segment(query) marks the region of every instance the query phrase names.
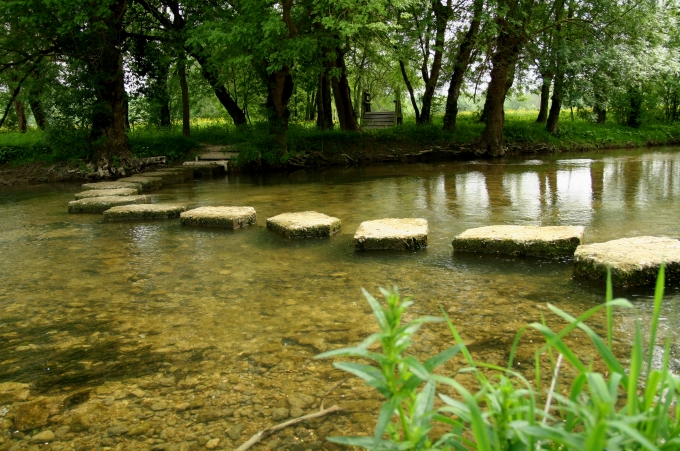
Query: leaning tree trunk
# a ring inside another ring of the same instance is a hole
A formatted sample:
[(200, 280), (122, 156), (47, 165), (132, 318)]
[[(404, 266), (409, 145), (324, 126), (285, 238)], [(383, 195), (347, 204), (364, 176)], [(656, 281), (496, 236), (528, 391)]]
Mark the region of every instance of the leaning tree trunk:
[(542, 76), (542, 82), (540, 98), (540, 102), (539, 113), (536, 122), (545, 124), (547, 120), (548, 116), (548, 112), (550, 101), (550, 86), (552, 83), (553, 75), (549, 73), (543, 73)]
[(414, 90), (406, 72), (405, 64), (404, 64), (403, 60), (399, 60), (400, 68), (403, 79), (407, 88), (412, 106), (414, 110), (415, 115), (416, 123), (419, 123), (420, 119), (420, 111), (415, 97)]
[(469, 65), (472, 52), (474, 48), (474, 42), (480, 27), (483, 8), (483, 0), (475, 0), (474, 7), (473, 17), (469, 28), (461, 43), (449, 87), (443, 124), (443, 131), (455, 131), (458, 111), (458, 101), (465, 74)]
[(45, 114), (42, 103), (41, 99), (31, 99), (29, 103), (30, 108), (36, 122), (36, 124), (40, 130), (45, 130), (46, 126), (47, 126), (47, 122)]
[(554, 79), (554, 82), (552, 100), (550, 109), (546, 123), (546, 130), (555, 136), (559, 129), (559, 118), (561, 110), (564, 92), (564, 86), (565, 74), (563, 69), (559, 69)]
[(330, 63), (329, 69), (339, 69), (339, 76), (336, 75), (331, 77), (331, 84), (341, 130), (346, 131), (360, 131), (356, 115), (352, 106), (351, 92), (347, 75), (347, 71), (344, 59), (344, 52), (338, 47), (335, 52), (335, 58)]
[(423, 93), (422, 106), (417, 124), (422, 125), (431, 123), (431, 107), (441, 69), (443, 55), (445, 34), (449, 16), (448, 9), (442, 5), (440, 1), (436, 0), (431, 3), (435, 17), (435, 28), (436, 26), (434, 54), (432, 66), (429, 75), (427, 72), (427, 68), (424, 64), (422, 71), (423, 80), (425, 83), (425, 89)]
[(266, 106), (267, 106), (270, 131), (270, 135), (274, 135), (279, 147), (279, 156), (284, 155), (287, 151), (286, 135), (290, 113), (288, 107), (288, 103), (292, 95), (294, 86), (291, 73), (290, 68), (284, 65), (281, 69), (269, 75), (269, 81), (267, 101)]
[(318, 91), (316, 97), (317, 116), (316, 121), (317, 127), (321, 130), (332, 130), (334, 126), (333, 122), (332, 111), (331, 84), (327, 71), (325, 70), (319, 77)]

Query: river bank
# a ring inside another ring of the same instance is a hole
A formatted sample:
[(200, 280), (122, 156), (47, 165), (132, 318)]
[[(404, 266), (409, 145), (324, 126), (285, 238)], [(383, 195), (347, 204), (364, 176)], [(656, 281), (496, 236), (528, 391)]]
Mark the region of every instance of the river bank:
[[(476, 141), (484, 128), (472, 115), (462, 116), (455, 133), (444, 133), (437, 120), (430, 126), (416, 126), (412, 124), (360, 133), (349, 133), (336, 130), (321, 131), (304, 124), (291, 125), (287, 138), (287, 152), (282, 158), (266, 130), (258, 123), (247, 129), (237, 130), (223, 124), (195, 128), (190, 138), (183, 138), (179, 130), (138, 127), (129, 133), (131, 151), (139, 158), (166, 156), (171, 165), (181, 165), (183, 161), (192, 160), (205, 146), (217, 147), (240, 154), (230, 167), (236, 172), (285, 172), (318, 168), (459, 160), (463, 161), (490, 157), (484, 155)], [(543, 125), (532, 121), (531, 116), (508, 113), (505, 126), (507, 156), (552, 154), (623, 148), (649, 147), (680, 144), (680, 124), (647, 124), (637, 129), (617, 124), (593, 124), (582, 119), (570, 120), (566, 116), (557, 135), (547, 133)], [(23, 135), (11, 132), (0, 133), (0, 185), (28, 185), (63, 182), (81, 182), (92, 179), (91, 169), (84, 163), (87, 154), (82, 145), (82, 133), (65, 134), (55, 141), (52, 132), (41, 132), (36, 130)]]

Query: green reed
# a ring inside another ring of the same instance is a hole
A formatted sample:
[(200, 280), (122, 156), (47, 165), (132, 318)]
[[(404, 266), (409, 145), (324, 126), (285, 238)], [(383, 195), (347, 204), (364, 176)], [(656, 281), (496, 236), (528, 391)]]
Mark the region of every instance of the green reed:
[[(664, 270), (662, 266), (656, 285), (649, 346), (645, 350), (638, 320), (629, 359), (619, 360), (612, 350), (613, 307), (633, 308), (626, 299), (612, 299), (611, 281), (608, 277), (606, 302), (575, 317), (548, 303), (548, 308), (568, 324), (557, 331), (543, 323), (533, 323), (519, 331), (511, 349), (507, 368), (474, 360), (456, 328), (445, 313), (444, 318), (424, 317), (405, 324), (402, 317), (412, 302), (401, 298), (396, 287), (391, 291), (380, 289), (386, 300), (384, 305), (364, 291), (380, 329), (357, 346), (327, 352), (316, 357), (352, 356), (372, 363), (336, 362), (334, 366), (361, 378), (385, 397), (373, 437), (330, 437), (332, 442), (374, 450), (477, 450), (481, 451), (560, 450), (564, 451), (671, 450), (680, 450), (680, 379), (669, 371), (670, 338), (666, 339), (662, 368), (654, 370), (652, 362), (664, 290)], [(407, 352), (419, 328), (426, 322), (446, 321), (456, 344), (423, 363)], [(512, 369), (514, 357), (522, 335), (527, 328), (533, 328), (543, 335), (545, 343), (535, 354), (535, 382), (531, 383), (520, 373)], [(603, 373), (595, 370), (573, 351), (564, 340), (576, 328), (588, 336), (607, 371)], [(603, 339), (585, 323), (602, 309), (606, 311), (607, 337)], [(468, 364), (449, 375), (434, 370), (460, 353)], [(567, 366), (576, 371), (566, 395), (556, 389), (560, 370)], [(542, 372), (540, 357), (548, 354), (553, 383), (545, 390), (541, 388)], [(474, 374), (479, 388), (474, 393), (453, 378), (460, 373)], [(435, 439), (430, 436), (435, 423), (444, 425), (447, 432)], [(452, 387), (456, 396), (448, 396), (437, 391), (441, 385)], [(381, 353), (371, 350), (374, 343), (381, 343)], [(437, 396), (442, 407), (434, 408)]]

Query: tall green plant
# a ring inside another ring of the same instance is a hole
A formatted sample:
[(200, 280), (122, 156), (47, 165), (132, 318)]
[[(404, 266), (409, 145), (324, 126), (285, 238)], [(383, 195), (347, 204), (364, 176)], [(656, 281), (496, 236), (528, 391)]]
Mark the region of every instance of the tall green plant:
[[(338, 368), (359, 376), (385, 396), (373, 437), (330, 437), (332, 442), (374, 450), (433, 450), (446, 449), (490, 451), (549, 450), (577, 451), (616, 450), (680, 450), (680, 380), (668, 370), (670, 341), (667, 337), (662, 368), (652, 368), (652, 355), (655, 345), (663, 296), (664, 272), (662, 267), (656, 286), (649, 347), (645, 349), (638, 321), (630, 357), (623, 363), (612, 350), (613, 307), (633, 308), (625, 299), (612, 299), (610, 281), (607, 291), (607, 302), (589, 310), (577, 318), (550, 304), (549, 309), (568, 324), (557, 332), (543, 322), (529, 325), (545, 336), (546, 344), (536, 352), (536, 382), (533, 386), (522, 374), (512, 370), (513, 359), (524, 328), (519, 332), (512, 347), (506, 368), (475, 361), (452, 322), (444, 315), (456, 345), (422, 363), (406, 351), (413, 343), (413, 336), (424, 323), (442, 321), (442, 318), (424, 317), (403, 325), (403, 315), (412, 303), (409, 299), (402, 300), (396, 287), (391, 291), (381, 289), (387, 304), (382, 305), (363, 290), (381, 330), (357, 346), (328, 352), (317, 357), (351, 356), (367, 360), (374, 364), (341, 362), (333, 364)], [(596, 356), (607, 368), (606, 374), (593, 370), (592, 361), (584, 362), (563, 340), (576, 329), (585, 332), (595, 346)], [(473, 393), (450, 375), (437, 374), (433, 371), (458, 353), (465, 357), (468, 365), (455, 372), (474, 374), (479, 388)], [(607, 338), (601, 338), (584, 322), (603, 309), (607, 311)], [(576, 373), (565, 396), (555, 389), (561, 365), (569, 365)], [(542, 369), (539, 362), (543, 353), (550, 356), (553, 382), (546, 393), (541, 392)], [(438, 395), (442, 405), (436, 409), (437, 384), (451, 386), (458, 396)], [(447, 425), (448, 431), (436, 440), (429, 436), (435, 422)], [(368, 350), (375, 342), (381, 342), (382, 353)]]

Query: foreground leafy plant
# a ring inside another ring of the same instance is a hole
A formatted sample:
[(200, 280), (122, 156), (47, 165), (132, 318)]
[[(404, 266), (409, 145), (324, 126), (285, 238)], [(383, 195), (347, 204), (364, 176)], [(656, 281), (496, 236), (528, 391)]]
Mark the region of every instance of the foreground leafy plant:
[[(612, 299), (609, 279), (606, 303), (589, 310), (577, 318), (549, 304), (549, 309), (567, 322), (567, 326), (556, 332), (542, 322), (529, 325), (545, 336), (546, 344), (536, 352), (535, 385), (531, 384), (522, 374), (512, 370), (514, 355), (524, 328), (519, 332), (511, 350), (508, 364), (506, 368), (475, 361), (449, 318), (424, 317), (403, 325), (403, 314), (412, 303), (409, 299), (402, 300), (396, 287), (391, 291), (380, 289), (387, 302), (383, 306), (364, 290), (364, 294), (372, 309), (381, 331), (370, 336), (358, 346), (331, 351), (316, 357), (354, 356), (374, 364), (339, 362), (333, 366), (358, 376), (385, 396), (373, 437), (330, 437), (332, 442), (374, 450), (429, 450), (446, 449), (490, 451), (501, 450), (663, 450), (680, 450), (680, 380), (668, 370), (670, 342), (667, 338), (662, 368), (653, 368), (652, 361), (663, 297), (664, 271), (662, 266), (656, 286), (649, 346), (645, 351), (638, 321), (630, 358), (624, 366), (612, 352), (613, 307), (633, 308), (625, 299)], [(457, 344), (422, 363), (405, 351), (413, 344), (413, 336), (424, 323), (446, 321)], [(564, 341), (565, 337), (577, 328), (586, 333), (597, 351), (597, 357), (607, 366), (607, 375), (594, 371), (579, 358)], [(474, 374), (479, 388), (474, 394), (452, 377), (436, 374), (432, 371), (461, 352), (468, 365), (456, 372)], [(562, 361), (577, 371), (566, 397), (555, 389)], [(606, 341), (596, 334), (584, 321), (606, 308), (607, 326)], [(553, 380), (547, 393), (541, 393), (541, 356), (546, 354), (550, 357)], [(444, 406), (434, 409), (437, 384), (451, 386), (459, 396), (454, 397), (438, 394)], [(435, 441), (430, 436), (433, 425), (438, 422), (447, 426), (448, 431)], [(378, 341), (381, 345), (382, 353), (370, 351), (369, 347)], [(538, 404), (545, 398), (545, 407)]]

